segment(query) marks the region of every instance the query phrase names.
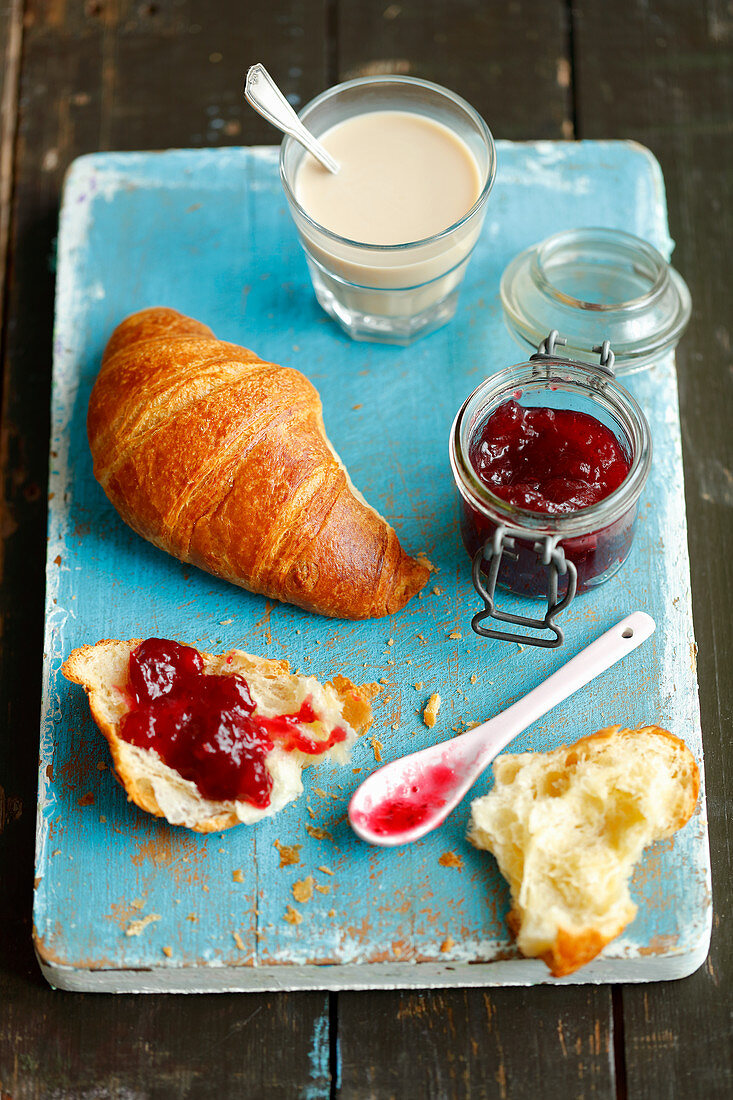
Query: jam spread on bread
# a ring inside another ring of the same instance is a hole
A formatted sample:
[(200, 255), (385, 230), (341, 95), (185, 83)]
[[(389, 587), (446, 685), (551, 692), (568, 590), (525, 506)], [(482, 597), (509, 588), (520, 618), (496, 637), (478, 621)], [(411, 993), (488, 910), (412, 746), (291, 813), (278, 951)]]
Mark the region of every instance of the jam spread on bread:
[(554, 514), (569, 513), (599, 502), (620, 486), (630, 470), (630, 462), (614, 432), (591, 415), (567, 409), (524, 408), (512, 399), (500, 405), (490, 416), (471, 445), (471, 462), (482, 482), (497, 496), (508, 502), (531, 511)]
[(155, 750), (163, 762), (194, 783), (205, 798), (217, 801), (245, 801), (263, 809), (269, 805), (273, 779), (264, 762), (276, 743), (287, 751), (297, 750), (308, 755), (321, 754), (346, 738), (346, 730), (336, 727), (326, 740), (313, 739), (301, 727), (318, 720), (309, 700), (305, 700), (297, 713), (267, 717), (257, 713), (246, 679), (238, 673), (224, 675), (206, 674), (202, 655), (192, 647), (161, 639), (147, 639), (130, 654), (128, 694), (131, 708), (121, 722), (120, 734), (123, 739), (142, 748)]

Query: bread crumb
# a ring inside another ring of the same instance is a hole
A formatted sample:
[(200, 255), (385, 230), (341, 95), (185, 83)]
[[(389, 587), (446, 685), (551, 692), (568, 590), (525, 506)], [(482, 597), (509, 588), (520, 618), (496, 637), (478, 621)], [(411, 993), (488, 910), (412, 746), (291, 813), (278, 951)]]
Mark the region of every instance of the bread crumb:
[(274, 840), (274, 845), (278, 851), (280, 858), (280, 862), (279, 867), (281, 868), (285, 866), (299, 864), (300, 862), (300, 850), (303, 844), (297, 844), (289, 846), (281, 844), (280, 840)]
[(416, 636), (421, 642), (425, 643), (425, 639), (423, 634), (421, 633), (417, 633)]
[(99, 771), (106, 770), (107, 766), (107, 765), (104, 761), (100, 760), (101, 761), (98, 761), (96, 766)]
[(382, 761), (382, 745), (376, 737), (372, 737), (370, 740), (370, 743), (373, 749), (375, 760), (378, 763)]
[(329, 894), (332, 887), (328, 884), (323, 885), (315, 883), (315, 889), (322, 894)]
[(399, 729), (399, 722), (394, 722), (391, 727), (393, 731), (395, 731)]
[(99, 822), (102, 823), (106, 823), (107, 819), (105, 815), (100, 815), (99, 818)]
[(415, 690), (421, 691), (424, 687), (424, 682), (422, 681), (418, 681), (413, 685)]
[(320, 865), (317, 869), (323, 873), (333, 876), (336, 873), (325, 865)]
[(388, 684), (390, 681), (388, 677), (381, 677), (379, 681), (382, 684)]
[(328, 911), (328, 914), (327, 914), (329, 918), (333, 918), (336, 916), (336, 912), (333, 908)]
[(455, 944), (455, 942), (449, 934), (446, 938), (441, 945), (440, 948), (441, 953), (447, 953), (451, 951)]
[(156, 913), (151, 913), (144, 917), (130, 921), (125, 931), (125, 935), (129, 937), (135, 936), (139, 936), (146, 927), (150, 924), (161, 920), (161, 915)]
[(355, 411), (363, 407), (361, 402), (352, 406), (352, 409)]
[(353, 768), (352, 770), (353, 774), (360, 774), (363, 769), (361, 767), (357, 768)]
[(236, 869), (232, 871), (232, 878), (234, 882), (239, 883), (244, 883), (245, 882), (243, 871), (240, 869)]
[(223, 853), (227, 850), (223, 847), (221, 847), (217, 849), (219, 853)]
[(197, 923), (199, 919), (197, 913), (189, 913), (185, 919), (189, 922), (193, 923)]
[(306, 825), (305, 828), (308, 835), (315, 839), (321, 840), (325, 839), (334, 840), (331, 834), (326, 828), (317, 827)]
[(225, 620), (219, 621), (219, 625), (229, 625), (233, 623), (234, 619), (230, 618)]
[(202, 891), (208, 893), (209, 893), (210, 889), (209, 885), (204, 884), (203, 886), (202, 884)]
[(448, 636), (449, 639), (454, 640), (462, 640), (462, 634), (456, 630), (451, 632)]
[(471, 675), (470, 679), (470, 683), (473, 685), (477, 684), (476, 683), (478, 678), (476, 674), (475, 673)]
[(464, 865), (462, 857), (459, 855), (450, 851), (445, 851), (438, 859), (439, 864), (446, 867), (452, 867), (462, 869)]
[(393, 646), (394, 644), (394, 640), (393, 638), (389, 638), (386, 644), (388, 645), (386, 646)]
[(423, 720), (426, 726), (430, 728), (434, 728), (441, 703), (441, 699), (438, 693), (433, 693), (430, 697), (423, 711)]
[(140, 898), (136, 898), (130, 903), (132, 907), (139, 911), (143, 909), (145, 905), (144, 899)]
[(296, 881), (292, 886), (292, 893), (295, 901), (301, 903), (306, 903), (311, 900), (313, 895), (314, 879), (310, 874), (303, 880)]
[(313, 787), (313, 792), (319, 796), (319, 797), (324, 798), (328, 797), (326, 793), (323, 789), (317, 787)]
[(315, 811), (308, 805), (306, 805), (306, 808), (308, 813), (311, 818), (311, 819), (315, 819), (317, 815)]
[(243, 951), (246, 950), (246, 946), (239, 932), (233, 930), (232, 936), (238, 949)]
[(440, 586), (435, 585), (431, 590), (432, 594), (436, 595), (437, 596), (444, 594), (444, 590), (439, 587)]
[(293, 925), (298, 925), (303, 921), (303, 917), (301, 913), (296, 910), (289, 904), (286, 909), (286, 914), (282, 919)]
[(163, 954), (168, 958), (172, 957), (173, 950), (171, 946), (163, 946), (162, 949)]
[(420, 563), (427, 567), (430, 573), (437, 573), (439, 570), (427, 557), (424, 552), (418, 552), (417, 558)]
[(95, 800), (95, 796), (93, 792), (88, 792), (82, 796), (77, 800), (77, 806), (82, 807), (93, 805)]

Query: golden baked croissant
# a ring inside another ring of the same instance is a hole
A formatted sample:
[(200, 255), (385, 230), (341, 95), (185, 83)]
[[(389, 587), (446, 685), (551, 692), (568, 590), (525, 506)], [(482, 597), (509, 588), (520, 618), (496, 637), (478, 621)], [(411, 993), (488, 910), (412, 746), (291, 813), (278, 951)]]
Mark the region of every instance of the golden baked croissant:
[(300, 372), (262, 361), (251, 351), (216, 339), (208, 327), (173, 310), (156, 307), (131, 315), (116, 328), (108, 343), (90, 401), (87, 424), (95, 476), (120, 515), (136, 532), (173, 556), (252, 591), (329, 616), (356, 619), (382, 616), (398, 610), (427, 582), (429, 566), (404, 554), (394, 530), (355, 490), (325, 435), (318, 392)]

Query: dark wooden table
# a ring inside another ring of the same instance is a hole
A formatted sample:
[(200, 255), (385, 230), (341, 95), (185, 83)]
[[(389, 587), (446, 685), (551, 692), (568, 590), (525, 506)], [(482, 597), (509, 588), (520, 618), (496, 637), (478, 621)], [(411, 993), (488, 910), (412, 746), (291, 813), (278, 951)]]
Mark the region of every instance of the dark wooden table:
[[(725, 796), (733, 784), (731, 740), (733, 575), (731, 545), (733, 498), (733, 238), (733, 7), (724, 0), (496, 0), (161, 0), (0, 0), (1, 81), (0, 266), (3, 370), (0, 715), (0, 1098), (8, 1098), (321, 1097), (586, 1097), (713, 1098), (733, 1095), (731, 1024), (731, 812)], [(240, 98), (243, 70), (261, 59), (300, 104), (342, 78), (374, 72), (410, 73), (451, 86), (478, 107), (498, 137), (513, 139), (633, 138), (647, 145), (661, 161), (667, 185), (676, 266), (685, 274), (693, 296), (693, 322), (678, 351), (687, 500), (716, 913), (710, 958), (695, 975), (681, 982), (639, 986), (322, 994), (167, 996), (80, 995), (50, 991), (39, 974), (31, 947), (31, 905), (42, 636), (54, 246), (60, 186), (67, 166), (79, 153), (102, 150), (274, 142), (273, 132)], [(331, 1043), (314, 1047), (314, 1030), (326, 1014)]]

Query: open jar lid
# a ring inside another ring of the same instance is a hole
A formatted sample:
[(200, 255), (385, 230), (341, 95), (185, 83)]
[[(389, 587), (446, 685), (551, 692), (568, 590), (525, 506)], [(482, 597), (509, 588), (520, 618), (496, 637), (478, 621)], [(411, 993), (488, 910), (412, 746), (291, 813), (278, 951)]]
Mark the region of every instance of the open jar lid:
[(692, 303), (686, 283), (654, 247), (642, 239), (617, 229), (587, 228), (563, 231), (520, 253), (504, 270), (500, 289), (505, 322), (521, 344), (536, 349), (550, 330), (557, 329), (567, 340), (562, 356), (583, 360), (591, 357), (591, 349), (608, 339), (614, 352), (616, 373), (630, 373), (648, 366), (677, 345), (689, 321)]

